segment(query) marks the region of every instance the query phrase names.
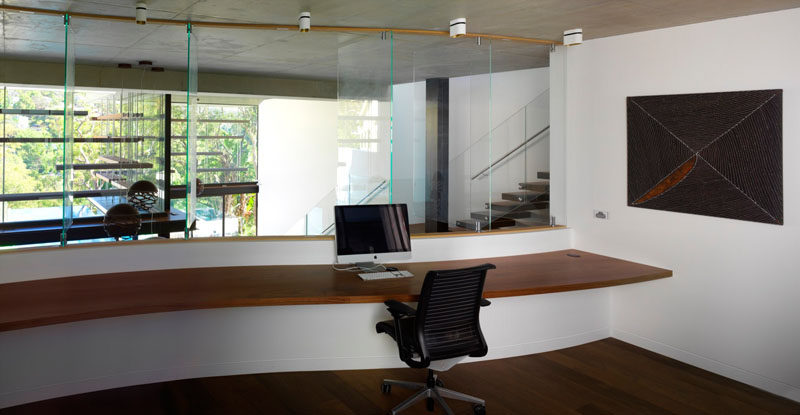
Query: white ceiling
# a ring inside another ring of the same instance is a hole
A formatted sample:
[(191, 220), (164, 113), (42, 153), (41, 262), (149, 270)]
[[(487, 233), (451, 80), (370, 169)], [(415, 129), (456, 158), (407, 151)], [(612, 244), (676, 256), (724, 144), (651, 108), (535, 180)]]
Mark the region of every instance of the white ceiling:
[[(295, 24), (299, 11), (310, 10), (312, 14), (312, 32), (304, 34), (293, 31), (276, 31), (196, 28), (198, 64), (203, 72), (267, 74), (276, 77), (335, 79), (339, 62), (344, 60), (388, 74), (390, 42), (380, 40), (378, 35), (314, 32), (313, 25), (365, 26), (447, 30), (449, 20), (456, 17), (468, 17), (468, 31), (559, 40), (564, 29), (583, 27), (586, 39), (795, 7), (800, 7), (800, 0), (438, 0), (311, 0), (289, 1), (265, 0), (149, 0), (147, 17), (179, 20)], [(455, 40), (444, 37), (395, 35), (394, 49), (395, 81), (434, 76), (451, 76), (488, 72), (490, 59), (493, 72), (547, 66), (548, 47), (507, 41), (482, 42), (480, 48), (472, 38)], [(185, 30), (182, 26), (145, 25), (75, 18), (72, 22), (78, 62), (105, 65), (151, 60), (155, 65), (175, 69), (185, 69), (187, 44)], [(63, 24), (60, 17), (4, 12), (2, 23), (1, 51), (6, 58), (56, 61), (62, 59), (64, 46)], [(1, 0), (6, 5), (132, 17), (136, 0)]]

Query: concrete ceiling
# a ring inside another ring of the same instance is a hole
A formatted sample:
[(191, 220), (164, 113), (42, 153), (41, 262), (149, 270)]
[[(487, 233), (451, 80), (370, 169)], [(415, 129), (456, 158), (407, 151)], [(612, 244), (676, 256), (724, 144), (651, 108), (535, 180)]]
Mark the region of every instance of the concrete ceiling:
[[(312, 14), (312, 32), (304, 34), (293, 31), (275, 31), (196, 28), (199, 70), (206, 72), (259, 74), (289, 78), (336, 79), (338, 70), (361, 76), (366, 71), (377, 77), (388, 74), (390, 41), (381, 41), (377, 35), (313, 32), (313, 25), (363, 26), (447, 30), (450, 18), (468, 17), (468, 31), (559, 40), (564, 29), (583, 27), (585, 39), (589, 39), (790, 8), (800, 7), (800, 0), (440, 0), (308, 0), (290, 1), (268, 0), (149, 0), (147, 17), (179, 20), (295, 24), (298, 11), (310, 10)], [(394, 35), (394, 81), (404, 81), (435, 76), (454, 76), (489, 72), (489, 61), (494, 72), (548, 66), (548, 46), (494, 40), (489, 53), (489, 41), (478, 46), (474, 39), (450, 39), (445, 37)], [(104, 65), (151, 60), (157, 65), (179, 70), (186, 67), (186, 32), (182, 26), (138, 25), (109, 21), (73, 19), (77, 61), (81, 63)], [(5, 58), (58, 61), (63, 57), (63, 26), (60, 17), (6, 12), (2, 16), (0, 50)], [(136, 0), (1, 0), (6, 5), (132, 17)]]

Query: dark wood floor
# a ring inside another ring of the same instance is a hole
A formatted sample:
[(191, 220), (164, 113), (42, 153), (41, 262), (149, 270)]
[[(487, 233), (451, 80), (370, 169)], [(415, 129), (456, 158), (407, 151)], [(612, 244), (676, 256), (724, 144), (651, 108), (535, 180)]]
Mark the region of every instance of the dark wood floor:
[[(571, 414), (594, 415), (617, 414), (800, 414), (800, 403), (787, 400), (614, 339), (607, 339), (580, 346), (536, 355), (458, 365), (442, 375), (446, 387), (481, 397), (487, 401), (487, 414)], [(381, 394), (379, 386), (383, 377), (421, 382), (425, 375), (424, 370), (406, 369), (330, 371), (262, 374), (185, 380), (123, 388), (49, 400), (2, 410), (1, 415), (22, 414), (382, 414), (408, 396), (408, 392), (396, 387), (389, 396)], [(452, 409), (459, 414), (472, 414), (471, 405), (450, 401)], [(426, 414), (424, 402), (404, 413)]]

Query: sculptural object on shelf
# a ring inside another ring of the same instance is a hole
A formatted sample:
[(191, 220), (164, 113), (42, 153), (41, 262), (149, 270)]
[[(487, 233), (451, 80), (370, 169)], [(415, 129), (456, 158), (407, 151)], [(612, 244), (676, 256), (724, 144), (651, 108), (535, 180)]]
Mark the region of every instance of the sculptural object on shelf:
[(133, 237), (137, 236), (141, 226), (141, 219), (137, 208), (130, 204), (124, 203), (113, 205), (106, 213), (103, 222), (105, 230), (109, 237), (117, 239), (128, 236)]
[(134, 207), (140, 210), (146, 211), (150, 211), (154, 206), (157, 201), (158, 188), (151, 182), (145, 180), (141, 180), (132, 184), (128, 190), (127, 197), (129, 203)]

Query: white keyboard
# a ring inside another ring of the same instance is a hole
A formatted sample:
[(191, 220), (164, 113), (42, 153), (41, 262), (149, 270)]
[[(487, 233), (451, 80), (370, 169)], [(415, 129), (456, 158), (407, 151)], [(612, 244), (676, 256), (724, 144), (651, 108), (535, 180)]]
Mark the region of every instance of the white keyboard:
[(401, 271), (394, 271), (374, 272), (362, 273), (358, 274), (361, 279), (365, 281), (374, 280), (385, 279), (400, 278), (413, 277), (414, 275), (408, 271), (403, 270)]

